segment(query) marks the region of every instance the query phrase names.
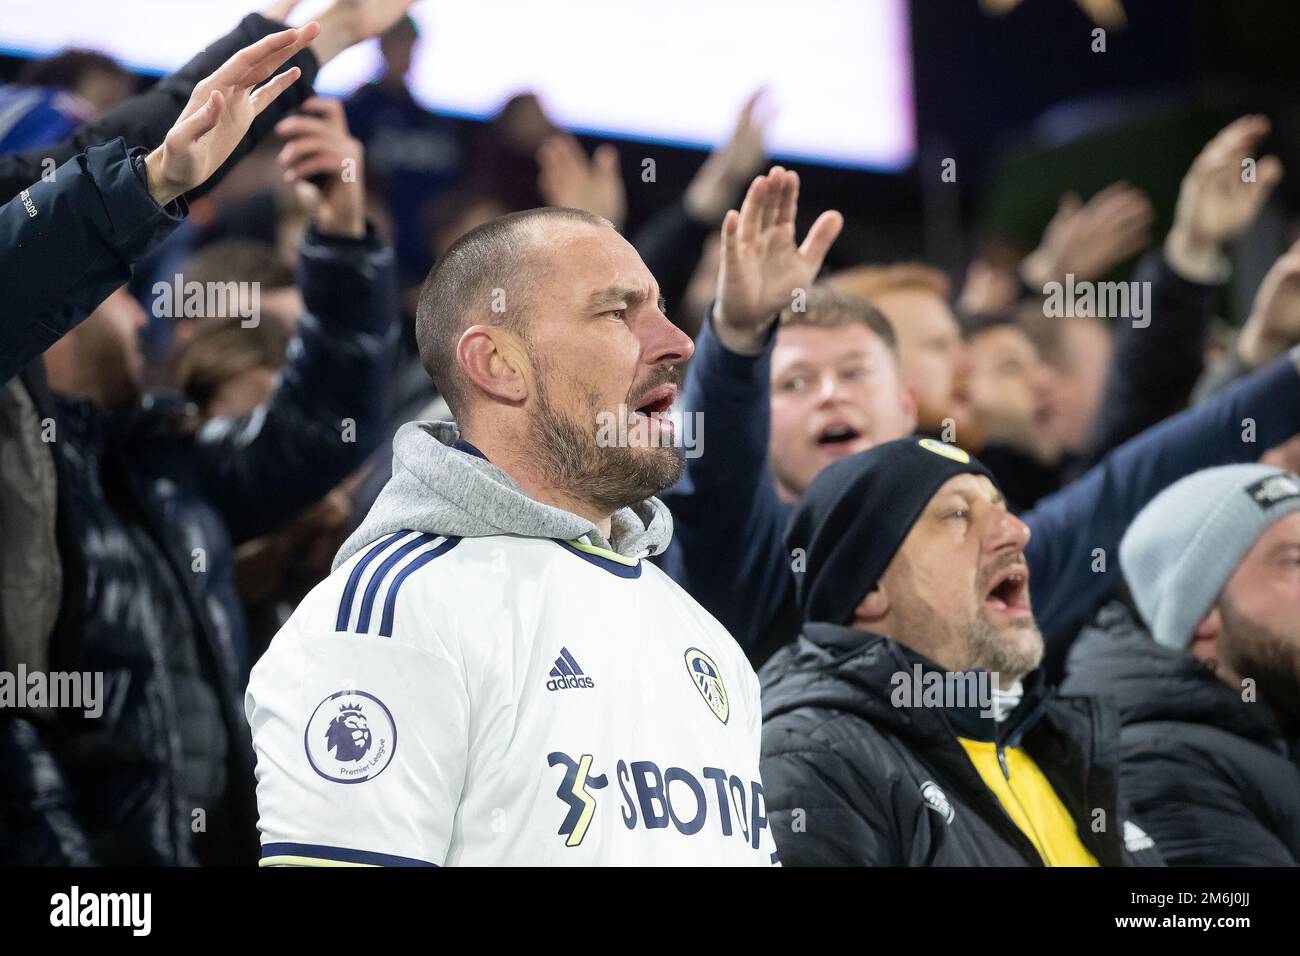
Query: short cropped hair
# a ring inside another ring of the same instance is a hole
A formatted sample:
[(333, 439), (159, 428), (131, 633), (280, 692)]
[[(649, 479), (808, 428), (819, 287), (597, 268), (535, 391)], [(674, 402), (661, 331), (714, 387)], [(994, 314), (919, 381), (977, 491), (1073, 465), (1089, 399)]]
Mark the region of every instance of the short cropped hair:
[(463, 414), (467, 391), (455, 358), (456, 347), (464, 330), (477, 323), (500, 325), (528, 341), (527, 322), (532, 281), (528, 274), (542, 244), (541, 227), (550, 221), (564, 221), (613, 228), (607, 219), (582, 210), (558, 207), (545, 207), (505, 215), (473, 228), (454, 242), (432, 269), (421, 290), (416, 316), (416, 339), (422, 363), (458, 420)]
[(1010, 328), (1028, 333), (1013, 310), (1002, 310), (1000, 311), (988, 312), (966, 315), (961, 318), (960, 325), (963, 339), (968, 342), (987, 332), (1005, 328)]
[(930, 292), (947, 301), (951, 295), (951, 283), (947, 275), (941, 270), (921, 262), (901, 262), (887, 265), (867, 265), (855, 267), (838, 272), (828, 277), (826, 281), (831, 285), (870, 300), (874, 297), (888, 292), (911, 289), (917, 289)]
[[(807, 327), (834, 328), (856, 323), (866, 326), (880, 338), (891, 352), (897, 355), (897, 340), (893, 327), (882, 313), (865, 299), (825, 283), (820, 283), (811, 287), (801, 303), (793, 303), (779, 314), (780, 327)], [(802, 310), (796, 310), (795, 305), (803, 305)]]

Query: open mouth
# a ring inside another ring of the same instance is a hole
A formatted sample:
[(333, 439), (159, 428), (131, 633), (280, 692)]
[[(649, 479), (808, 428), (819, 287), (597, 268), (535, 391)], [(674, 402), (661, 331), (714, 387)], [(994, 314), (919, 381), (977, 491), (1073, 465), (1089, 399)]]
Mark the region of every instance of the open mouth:
[(816, 443), (819, 447), (830, 447), (843, 446), (851, 443), (861, 436), (861, 432), (846, 424), (840, 423), (835, 423), (825, 427), (817, 434)]
[(639, 414), (650, 416), (662, 415), (670, 410), (676, 398), (677, 385), (669, 384), (664, 384), (652, 390), (644, 396), (639, 404), (635, 406), (634, 411)]
[(984, 602), (998, 611), (1018, 616), (1028, 614), (1028, 576), (1027, 567), (1023, 565), (1015, 565), (998, 572)]

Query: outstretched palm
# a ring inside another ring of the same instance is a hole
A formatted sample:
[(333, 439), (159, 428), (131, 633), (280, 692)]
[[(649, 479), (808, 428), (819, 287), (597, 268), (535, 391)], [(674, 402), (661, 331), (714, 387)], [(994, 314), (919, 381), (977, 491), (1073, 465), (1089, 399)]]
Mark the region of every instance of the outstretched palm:
[(1253, 175), (1248, 175), (1250, 155), (1271, 129), (1268, 120), (1261, 115), (1250, 115), (1238, 119), (1226, 127), (1210, 141), (1194, 161), (1182, 183), (1174, 224), (1188, 230), (1195, 238), (1220, 244), (1235, 239), (1246, 229), (1282, 177), (1282, 163), (1274, 156), (1265, 156), (1254, 162)]
[(272, 34), (236, 53), (213, 74), (200, 82), (161, 146), (149, 157), (150, 183), (160, 200), (168, 201), (203, 183), (225, 162), (248, 131), (255, 117), (296, 80), (301, 72), (295, 66), (270, 79), (278, 68), (315, 38), (320, 27), (313, 22), (300, 27)]
[(814, 280), (829, 249), (843, 226), (842, 216), (834, 210), (821, 213), (800, 246), (795, 244), (795, 225), (799, 186), (798, 174), (778, 166), (752, 182), (739, 212), (729, 210), (722, 225), (722, 244), (714, 322), (723, 339), (750, 346), (759, 341), (777, 314)]

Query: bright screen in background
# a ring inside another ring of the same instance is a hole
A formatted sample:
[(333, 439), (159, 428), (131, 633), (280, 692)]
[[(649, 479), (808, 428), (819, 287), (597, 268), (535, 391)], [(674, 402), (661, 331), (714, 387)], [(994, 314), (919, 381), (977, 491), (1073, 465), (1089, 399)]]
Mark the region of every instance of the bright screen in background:
[[(429, 0), (420, 0), (411, 11), (422, 31), (410, 77), (414, 93), (430, 109), (478, 118), (490, 117), (511, 94), (528, 89), (538, 92), (550, 116), (561, 126), (588, 133), (708, 147), (725, 137), (741, 104), (753, 89), (766, 85), (776, 113), (769, 131), (769, 150), (777, 157), (884, 170), (899, 170), (913, 159), (915, 148), (913, 96), (906, 0)], [(53, 0), (35, 5), (29, 0), (0, 0), (0, 51), (24, 55), (45, 55), (70, 46), (102, 50), (134, 69), (165, 73), (179, 66), (207, 42), (228, 31), (252, 7), (247, 0)], [(374, 76), (381, 60), (374, 41), (341, 55), (323, 71), (318, 90), (343, 95)], [(290, 18), (297, 24), (326, 4), (306, 0)]]

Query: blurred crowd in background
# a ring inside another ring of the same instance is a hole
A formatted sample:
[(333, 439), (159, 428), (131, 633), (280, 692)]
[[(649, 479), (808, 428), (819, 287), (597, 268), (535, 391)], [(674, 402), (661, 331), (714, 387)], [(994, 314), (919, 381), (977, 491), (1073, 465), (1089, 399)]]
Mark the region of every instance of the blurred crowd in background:
[[(772, 162), (763, 141), (772, 110), (761, 88), (739, 107), (730, 135), (710, 153), (576, 136), (553, 123), (541, 98), (523, 88), (485, 122), (442, 116), (419, 104), (406, 79), (421, 33), (399, 9), (351, 37), (378, 36), (383, 72), (332, 108), (311, 92), (315, 56), (226, 168), (188, 199), (189, 215), (79, 327), (2, 387), (5, 661), (108, 673), (108, 721), (94, 728), (62, 715), (1, 716), (9, 820), (0, 831), (0, 861), (206, 864), (248, 860), (255, 831), (196, 830), (176, 807), (251, 806), (251, 777), (238, 701), (250, 668), (374, 501), (390, 472), (392, 435), (403, 422), (444, 418), (447, 410), (417, 355), (413, 322), (421, 284), (444, 250), (470, 229), (505, 213), (546, 205), (577, 207), (607, 218), (630, 239), (660, 284), (671, 320), (696, 337), (716, 292), (721, 221)], [(771, 359), (770, 473), (783, 500), (794, 501), (827, 464), (894, 436), (876, 382), (844, 359), (854, 323), (836, 317), (836, 295), (865, 298), (888, 320), (920, 432), (979, 454), (1018, 513), (1067, 486), (1128, 439), (1223, 390), (1300, 344), (1300, 218), (1287, 177), (1300, 166), (1300, 123), (1275, 74), (1179, 66), (1195, 83), (1075, 92), (1012, 124), (980, 117), (986, 140), (968, 162), (958, 119), (947, 141), (925, 122), (917, 166), (898, 176), (801, 166), (800, 230), (825, 207), (844, 212), (846, 231), (829, 256), (811, 318), (789, 317)], [(125, 114), (112, 135), (166, 128), (206, 68), (152, 84), (161, 120), (127, 114), (152, 86), (100, 53), (73, 49), (39, 61), (5, 60), (0, 97), (0, 166)], [(294, 149), (297, 110), (329, 124), (338, 155), (355, 159), (364, 191), (365, 235), (321, 238), (321, 215), (332, 200)], [(1046, 17), (1088, 40), (1087, 6), (1042, 0), (1010, 13), (971, 1), (957, 19), (982, 31), (952, 64), (951, 84), (981, 84), (980, 70), (1000, 59), (977, 41), (1000, 30), (1021, 42)], [(756, 667), (793, 635), (731, 609), (729, 596), (683, 582), (746, 646)], [(1097, 608), (1074, 607), (1054, 618), (1046, 667), (1059, 679), (1072, 638)], [(181, 306), (189, 283), (242, 290), (234, 314)], [(273, 30), (288, 11), (276, 6), (241, 23), (231, 50)], [(38, 161), (4, 172), (6, 202), (44, 170)], [(1300, 446), (1259, 447), (1256, 458), (1296, 472)], [(916, 43), (950, 36), (928, 21), (929, 3), (915, 3)], [(59, 431), (52, 463), (39, 460), (37, 433), (51, 421)], [(1107, 309), (1105, 282), (1126, 283), (1125, 306)], [(640, 176), (644, 157), (659, 159), (655, 181)], [(1073, 292), (1089, 282), (1102, 292), (1085, 304)], [(691, 535), (689, 510), (677, 513), (678, 535)], [(725, 443), (706, 417), (702, 441)], [(1148, 17), (1129, 28), (1158, 36)]]

